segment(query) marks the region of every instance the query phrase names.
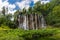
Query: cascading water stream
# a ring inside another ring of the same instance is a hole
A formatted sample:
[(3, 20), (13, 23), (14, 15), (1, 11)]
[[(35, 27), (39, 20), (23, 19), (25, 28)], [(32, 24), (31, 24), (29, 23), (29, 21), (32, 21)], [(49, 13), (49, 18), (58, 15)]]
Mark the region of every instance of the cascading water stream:
[(41, 17), (41, 25), (43, 29), (45, 26), (45, 21), (43, 15)]
[(26, 18), (26, 16), (24, 16), (23, 26), (24, 30), (27, 30)]
[[(43, 15), (39, 16), (35, 14), (35, 16), (34, 16), (31, 14), (29, 18), (27, 15), (22, 15), (24, 16), (19, 15), (18, 22), (19, 20), (19, 27), (17, 27), (25, 30), (27, 30), (32, 29), (32, 30), (36, 29), (36, 30), (40, 28), (40, 27), (45, 28), (46, 26), (46, 25)], [(40, 17), (40, 18), (39, 19), (39, 17)], [(34, 20), (35, 20), (35, 21), (34, 22)], [(30, 23), (29, 24), (29, 22), (30, 22)]]

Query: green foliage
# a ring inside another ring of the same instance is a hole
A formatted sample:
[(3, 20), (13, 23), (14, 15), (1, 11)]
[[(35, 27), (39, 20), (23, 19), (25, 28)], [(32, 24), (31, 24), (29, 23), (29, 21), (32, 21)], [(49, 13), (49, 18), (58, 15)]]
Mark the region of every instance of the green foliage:
[[(60, 35), (57, 33), (60, 33), (58, 30), (60, 29), (46, 29), (34, 30), (25, 30), (15, 29), (13, 30), (0, 30), (0, 40), (54, 40), (58, 40), (58, 37), (60, 38), (59, 36), (55, 36), (56, 35)], [(57, 39), (55, 39), (55, 38), (56, 38)]]
[(4, 16), (3, 14), (0, 18), (0, 26), (1, 28), (2, 24), (8, 26), (10, 28), (16, 28), (15, 22), (11, 20), (12, 16), (11, 14), (8, 14)]
[(48, 24), (55, 26), (59, 26), (58, 25), (60, 26), (60, 10), (59, 12), (60, 8), (60, 4), (59, 6), (55, 6), (52, 11), (52, 12), (49, 13), (47, 17), (47, 20)]

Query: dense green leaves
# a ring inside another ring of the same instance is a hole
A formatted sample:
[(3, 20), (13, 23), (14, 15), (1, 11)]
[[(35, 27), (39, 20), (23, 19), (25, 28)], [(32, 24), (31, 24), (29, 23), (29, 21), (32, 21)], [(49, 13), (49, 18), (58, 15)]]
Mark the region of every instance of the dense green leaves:
[(49, 24), (53, 25), (57, 23), (60, 23), (60, 4), (59, 6), (55, 6), (52, 11), (52, 12), (49, 13), (47, 18), (48, 19), (46, 20), (51, 22)]
[[(57, 40), (58, 40), (57, 36), (55, 36), (58, 32), (59, 34), (58, 29), (46, 29), (34, 30), (24, 30), (16, 29), (14, 30), (4, 30), (0, 31), (0, 40), (54, 40), (52, 39)], [(55, 38), (56, 38), (57, 39), (55, 39)]]

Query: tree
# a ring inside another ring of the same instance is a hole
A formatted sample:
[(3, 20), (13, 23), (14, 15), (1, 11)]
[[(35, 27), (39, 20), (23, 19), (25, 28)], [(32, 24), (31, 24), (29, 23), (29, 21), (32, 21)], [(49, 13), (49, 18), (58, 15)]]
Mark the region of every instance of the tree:
[(48, 24), (56, 26), (56, 25), (59, 26), (60, 26), (60, 4), (59, 6), (55, 6), (52, 11), (52, 12), (49, 13), (47, 17), (47, 20)]
[(2, 12), (5, 17), (5, 7), (1, 8), (3, 9)]

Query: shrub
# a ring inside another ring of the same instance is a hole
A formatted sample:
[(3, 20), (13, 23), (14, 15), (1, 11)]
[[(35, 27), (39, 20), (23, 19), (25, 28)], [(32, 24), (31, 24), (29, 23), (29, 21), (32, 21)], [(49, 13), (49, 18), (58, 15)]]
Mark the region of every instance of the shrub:
[[(55, 36), (58, 32), (59, 34), (60, 32), (57, 31), (59, 30), (55, 29), (47, 29), (35, 30), (24, 30), (16, 29), (12, 29), (10, 30), (1, 30), (0, 33), (0, 40), (58, 40), (57, 39), (57, 37)], [(55, 39), (55, 38), (56, 38), (56, 39)]]

